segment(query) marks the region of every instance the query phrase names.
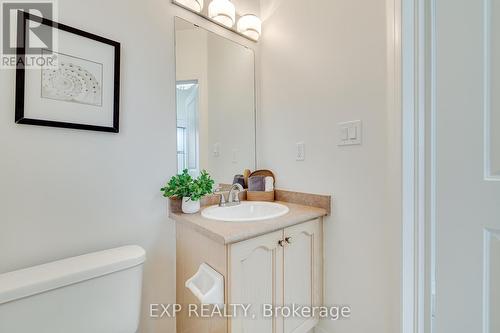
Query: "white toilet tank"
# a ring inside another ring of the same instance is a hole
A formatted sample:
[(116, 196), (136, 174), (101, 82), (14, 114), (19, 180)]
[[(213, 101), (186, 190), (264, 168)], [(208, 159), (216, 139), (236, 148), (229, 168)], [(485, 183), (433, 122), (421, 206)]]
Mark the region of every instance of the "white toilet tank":
[(138, 329), (141, 301), (142, 272), (145, 259), (145, 252), (140, 246), (127, 246), (66, 259), (0, 275), (0, 333), (136, 333)]

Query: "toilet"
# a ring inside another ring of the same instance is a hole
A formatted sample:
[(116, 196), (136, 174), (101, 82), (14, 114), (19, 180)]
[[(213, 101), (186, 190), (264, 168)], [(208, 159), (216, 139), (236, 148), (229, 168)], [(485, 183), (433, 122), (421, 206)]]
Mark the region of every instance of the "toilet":
[(138, 246), (126, 246), (57, 261), (0, 275), (0, 332), (13, 333), (136, 333), (139, 325), (143, 264), (145, 260), (145, 250)]

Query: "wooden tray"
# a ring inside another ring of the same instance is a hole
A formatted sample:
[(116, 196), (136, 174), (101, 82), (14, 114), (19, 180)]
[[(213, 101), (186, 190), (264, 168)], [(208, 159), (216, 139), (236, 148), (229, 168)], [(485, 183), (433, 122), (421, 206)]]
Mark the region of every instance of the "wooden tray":
[(263, 192), (265, 191), (247, 191), (247, 201), (264, 201), (271, 202), (275, 201), (275, 191)]
[[(265, 191), (247, 191), (247, 201), (264, 201), (271, 202), (275, 201), (275, 191), (263, 192)], [(276, 183), (276, 178), (274, 174), (271, 170), (258, 170), (251, 173), (250, 177), (256, 176), (273, 177), (274, 181), (274, 186)]]

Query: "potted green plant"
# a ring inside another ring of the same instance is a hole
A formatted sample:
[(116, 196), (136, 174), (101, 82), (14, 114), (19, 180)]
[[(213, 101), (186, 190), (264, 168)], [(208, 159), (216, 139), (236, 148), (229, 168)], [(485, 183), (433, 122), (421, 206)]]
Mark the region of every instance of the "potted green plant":
[(182, 199), (182, 211), (187, 214), (192, 214), (197, 213), (200, 209), (200, 199), (207, 195), (213, 193), (214, 182), (207, 171), (203, 170), (198, 178), (193, 179), (186, 168), (182, 173), (171, 178), (165, 187), (161, 189), (165, 197)]

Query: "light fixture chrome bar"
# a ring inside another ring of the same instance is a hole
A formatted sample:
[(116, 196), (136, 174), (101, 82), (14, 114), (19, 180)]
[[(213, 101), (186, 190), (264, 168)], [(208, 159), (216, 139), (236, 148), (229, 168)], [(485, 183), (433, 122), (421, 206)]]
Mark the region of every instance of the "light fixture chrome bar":
[[(230, 28), (221, 23), (218, 22), (203, 14), (203, 12), (199, 12), (195, 11), (192, 9), (175, 0), (172, 0), (172, 3), (176, 5), (209, 21), (219, 26), (236, 34), (255, 43), (259, 42), (258, 41), (242, 33), (241, 33), (234, 28)], [(235, 23), (235, 28), (237, 25), (235, 21)], [(236, 21), (239, 19), (238, 16)]]

